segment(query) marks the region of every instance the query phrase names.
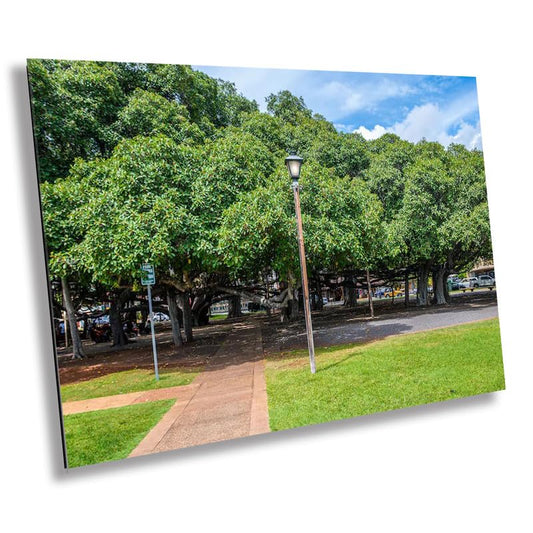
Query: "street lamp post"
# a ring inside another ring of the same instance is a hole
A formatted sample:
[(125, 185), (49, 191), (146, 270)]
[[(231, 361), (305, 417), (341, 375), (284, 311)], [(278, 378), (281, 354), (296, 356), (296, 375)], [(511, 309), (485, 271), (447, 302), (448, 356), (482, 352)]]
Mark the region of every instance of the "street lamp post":
[(296, 155), (289, 155), (285, 160), (292, 182), (291, 187), (294, 194), (295, 208), (297, 224), (299, 256), (300, 260), (303, 295), (305, 320), (310, 362), (311, 374), (316, 372), (313, 336), (309, 296), (309, 292), (304, 244), (301, 212), (300, 205), (299, 184), (298, 182), (303, 159)]

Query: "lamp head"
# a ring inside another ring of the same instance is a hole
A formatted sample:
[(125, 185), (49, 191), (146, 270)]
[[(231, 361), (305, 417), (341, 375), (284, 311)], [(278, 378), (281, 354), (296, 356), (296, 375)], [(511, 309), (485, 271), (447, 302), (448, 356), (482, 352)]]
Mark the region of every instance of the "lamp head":
[(290, 154), (285, 160), (290, 176), (293, 182), (297, 182), (300, 176), (301, 166), (303, 162), (303, 158), (300, 157), (294, 154)]

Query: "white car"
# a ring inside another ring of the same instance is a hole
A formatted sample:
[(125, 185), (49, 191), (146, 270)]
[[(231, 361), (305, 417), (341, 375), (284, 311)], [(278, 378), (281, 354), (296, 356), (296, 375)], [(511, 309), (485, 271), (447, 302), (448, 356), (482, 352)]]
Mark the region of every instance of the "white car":
[(170, 317), (164, 313), (160, 312), (154, 312), (153, 317), (154, 315), (154, 322), (160, 322), (169, 321), (170, 319)]
[(479, 287), (479, 281), (477, 277), (469, 277), (465, 279), (460, 283), (460, 288), (463, 289), (471, 289)]
[(463, 292), (467, 289), (474, 290), (474, 288), (483, 287), (488, 287), (491, 291), (495, 286), (495, 280), (493, 277), (486, 275), (482, 275), (477, 277), (471, 277), (467, 278), (460, 283), (460, 287)]
[(488, 275), (482, 275), (478, 277), (478, 282), (480, 287), (491, 287), (495, 286), (495, 279), (492, 277)]

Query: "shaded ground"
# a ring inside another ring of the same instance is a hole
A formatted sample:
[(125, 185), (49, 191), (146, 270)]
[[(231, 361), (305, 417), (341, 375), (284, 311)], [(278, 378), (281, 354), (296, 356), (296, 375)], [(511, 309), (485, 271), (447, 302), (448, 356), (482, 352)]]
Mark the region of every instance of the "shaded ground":
[[(404, 308), (402, 300), (383, 300), (375, 302), (376, 318), (369, 321), (368, 306), (360, 304), (356, 309), (347, 309), (338, 305), (326, 306), (321, 312), (313, 312), (314, 337), (316, 346), (326, 346), (374, 339), (396, 334), (447, 326), (497, 316), (496, 293), (487, 291), (454, 295), (451, 305), (421, 309), (411, 304), (410, 308)], [(175, 368), (192, 368), (205, 367), (213, 358), (234, 326), (241, 321), (258, 323), (262, 331), (263, 347), (267, 353), (306, 347), (305, 325), (303, 317), (290, 323), (281, 324), (278, 316), (255, 315), (241, 319), (221, 320), (194, 330), (195, 341), (178, 350), (174, 347), (169, 326), (157, 333), (158, 358), (160, 370)], [(153, 359), (150, 335), (137, 337), (136, 342), (121, 350), (112, 349), (109, 344), (96, 344), (91, 341), (84, 341), (85, 351), (91, 358), (81, 361), (73, 361), (65, 349), (58, 350), (60, 379), (62, 385), (90, 379), (115, 372), (137, 368), (153, 368)], [(222, 364), (232, 364), (229, 359)]]
[[(370, 320), (367, 305), (354, 309), (346, 309), (340, 306), (326, 306), (322, 312), (312, 312), (314, 342), (317, 347), (374, 340), (392, 335), (414, 332), (448, 326), (490, 318), (497, 317), (496, 293), (487, 291), (454, 296), (450, 305), (436, 307), (420, 308), (412, 305), (408, 308), (403, 307), (403, 302), (396, 302), (380, 300), (375, 305), (375, 318)], [(273, 318), (265, 319), (263, 323), (263, 343), (265, 352), (275, 352), (308, 347), (303, 316), (302, 319), (288, 324), (281, 324)]]
[[(58, 351), (60, 381), (61, 385), (82, 381), (120, 371), (142, 368), (153, 369), (153, 357), (151, 339), (151, 335), (145, 335), (136, 338), (134, 342), (119, 350), (111, 347), (109, 343), (96, 344), (89, 340), (83, 342), (85, 351), (88, 357), (83, 360), (72, 360), (69, 352), (64, 349)], [(232, 327), (232, 321), (225, 321), (193, 330), (195, 341), (190, 344), (186, 344), (178, 350), (173, 344), (170, 326), (157, 332), (156, 337), (158, 353), (158, 364), (160, 371), (173, 368), (191, 368), (202, 367), (206, 362), (220, 347)]]

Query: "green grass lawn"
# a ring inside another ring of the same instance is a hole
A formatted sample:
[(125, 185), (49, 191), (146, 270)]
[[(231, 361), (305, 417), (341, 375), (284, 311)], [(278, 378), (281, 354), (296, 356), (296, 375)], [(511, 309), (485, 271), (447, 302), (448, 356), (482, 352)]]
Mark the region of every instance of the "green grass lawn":
[(198, 371), (173, 370), (166, 372), (160, 372), (158, 382), (156, 382), (153, 370), (139, 369), (134, 369), (110, 374), (87, 381), (83, 382), (65, 385), (61, 387), (62, 402), (88, 399), (106, 396), (177, 386), (186, 385), (190, 383), (198, 373)]
[(141, 404), (118, 408), (68, 415), (64, 417), (64, 422), (68, 461), (68, 467), (74, 467), (126, 458), (141, 441), (151, 428), (155, 426), (176, 400), (172, 399)]
[(215, 314), (210, 316), (210, 320), (224, 320), (226, 319), (228, 315), (226, 314)]
[(271, 430), (280, 430), (362, 415), (500, 390), (505, 387), (498, 319), (490, 320), (414, 334), (396, 336), (363, 345), (345, 345), (316, 350), (317, 374), (311, 375), (309, 369), (307, 351), (288, 352), (267, 360), (266, 375)]

